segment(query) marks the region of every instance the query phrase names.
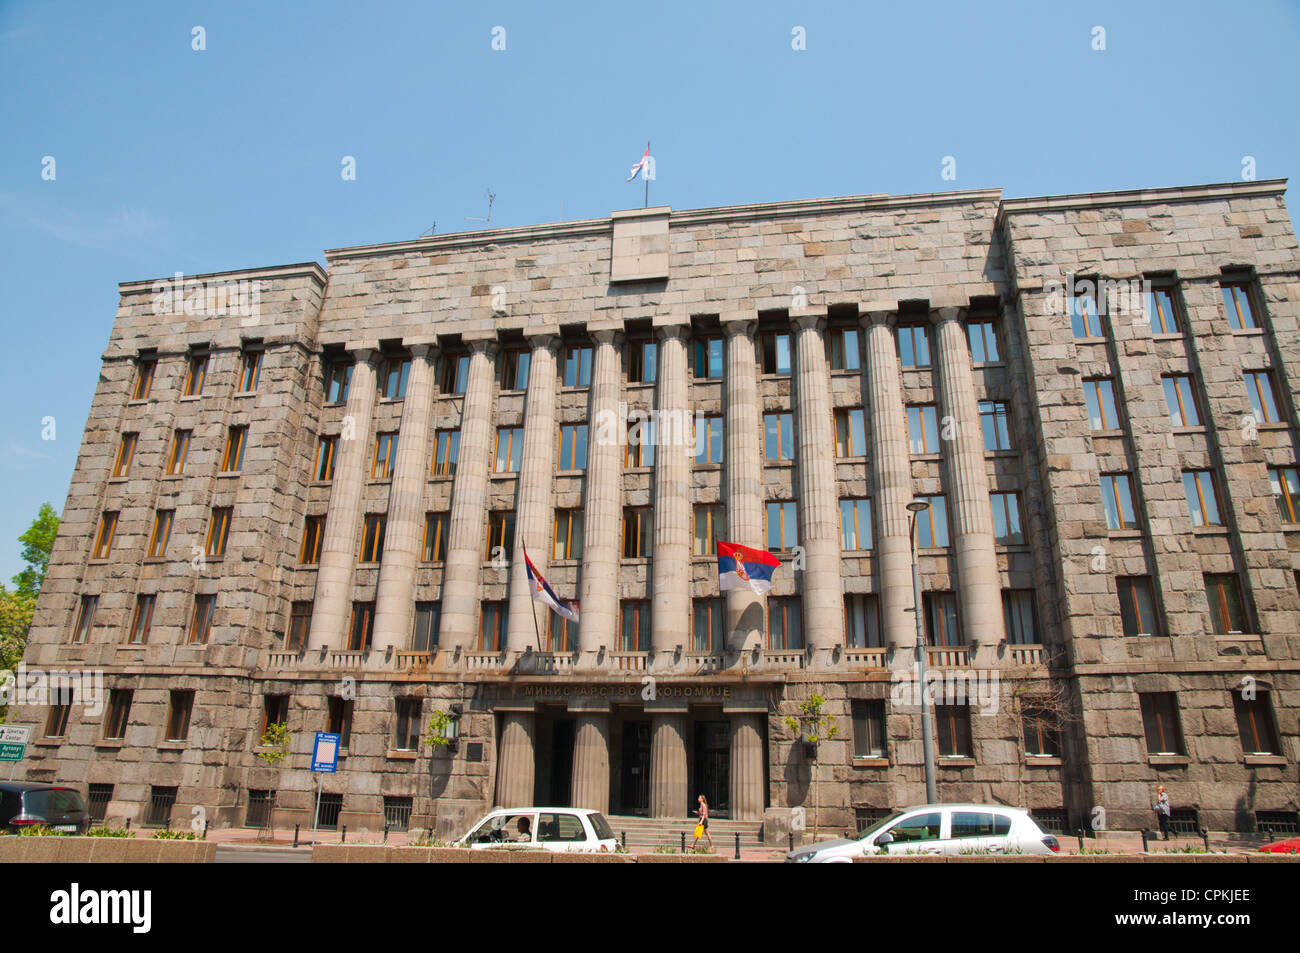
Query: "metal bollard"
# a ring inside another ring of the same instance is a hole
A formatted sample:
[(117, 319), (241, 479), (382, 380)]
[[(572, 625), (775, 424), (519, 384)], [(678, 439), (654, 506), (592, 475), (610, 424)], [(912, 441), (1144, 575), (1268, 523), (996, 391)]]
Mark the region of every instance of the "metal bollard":
[(206, 840), (208, 829), (208, 821), (205, 819), (203, 827), (202, 839)]
[(389, 834), (390, 827), (389, 822), (385, 820), (383, 835), (383, 843), (386, 844)]
[(1202, 828), (1199, 833), (1203, 840), (1204, 845), (1207, 852), (1210, 850), (1209, 834), (1207, 829)]
[(739, 832), (734, 833), (735, 841), (734, 859), (739, 860), (740, 858), (740, 836)]
[(680, 836), (680, 851), (685, 854), (685, 835), (684, 830), (683, 832), (679, 832)]
[(130, 831), (131, 827), (131, 820), (129, 817), (125, 819), (125, 830)]
[(1080, 852), (1084, 849), (1084, 841), (1086, 834), (1085, 828), (1080, 827), (1077, 832)]
[(1143, 852), (1149, 852), (1149, 843), (1148, 843), (1150, 832), (1144, 828), (1140, 830), (1143, 844)]
[(792, 851), (794, 850), (794, 843), (793, 832), (792, 830), (788, 832), (788, 836), (789, 850)]
[(345, 823), (341, 827), (341, 843), (346, 843), (346, 834), (347, 828)]
[(620, 842), (623, 849), (626, 850), (626, 830), (620, 832)]
[(294, 834), (293, 847), (296, 848), (299, 846), (299, 840), (300, 824), (296, 823), (294, 830)]

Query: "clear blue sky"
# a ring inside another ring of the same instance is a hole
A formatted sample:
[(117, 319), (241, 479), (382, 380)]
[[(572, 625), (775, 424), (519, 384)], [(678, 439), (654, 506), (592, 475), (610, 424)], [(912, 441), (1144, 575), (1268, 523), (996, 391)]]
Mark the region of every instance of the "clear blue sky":
[[(1018, 196), (1238, 180), (1244, 155), (1255, 156), (1258, 179), (1299, 172), (1300, 8), (1294, 3), (807, 3), (271, 2), (0, 2), (0, 315), (5, 327), (0, 424), (0, 580), (21, 568), (16, 540), (46, 499), (62, 509), (122, 281), (314, 260), (327, 248), (416, 237), (436, 220), (439, 233), (477, 227), (465, 217), (485, 215), (487, 188), (497, 193), (492, 224), (506, 226), (600, 216), (642, 203), (642, 184), (623, 181), (650, 138), (658, 167), (650, 202), (688, 208), (873, 192), (904, 193), (995, 187)], [(344, 155), (356, 157), (356, 181), (339, 176)], [(56, 440), (42, 440), (42, 417), (55, 417)], [(956, 159), (956, 180), (941, 179), (943, 156)], [(195, 25), (206, 29), (206, 51), (191, 49)], [(44, 156), (55, 157), (55, 180), (41, 179)], [(805, 29), (806, 50), (791, 49), (795, 26)], [(505, 27), (505, 51), (491, 49), (496, 26)], [(1105, 51), (1091, 49), (1096, 26), (1105, 28)]]

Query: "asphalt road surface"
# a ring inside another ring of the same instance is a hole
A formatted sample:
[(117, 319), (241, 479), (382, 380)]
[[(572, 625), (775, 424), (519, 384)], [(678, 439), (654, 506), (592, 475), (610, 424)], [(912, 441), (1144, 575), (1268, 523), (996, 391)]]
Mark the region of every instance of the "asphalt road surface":
[(311, 863), (311, 850), (307, 849), (244, 848), (217, 846), (213, 863)]

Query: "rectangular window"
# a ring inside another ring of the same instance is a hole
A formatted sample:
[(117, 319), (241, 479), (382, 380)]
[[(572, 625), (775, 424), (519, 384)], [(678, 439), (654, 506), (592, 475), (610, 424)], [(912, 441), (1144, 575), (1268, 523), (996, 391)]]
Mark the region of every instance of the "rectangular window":
[(339, 748), (348, 749), (350, 742), (350, 733), (353, 709), (353, 701), (336, 696), (330, 696), (327, 701), (327, 732), (340, 735)]
[(174, 510), (157, 510), (147, 553), (148, 558), (159, 558), (163, 556), (166, 550), (174, 517)]
[(137, 360), (135, 381), (132, 393), (132, 400), (144, 400), (150, 396), (153, 381), (156, 373), (157, 361), (156, 357), (142, 354)]
[(371, 479), (391, 479), (395, 467), (398, 436), (396, 432), (377, 434), (372, 464)]
[(693, 600), (692, 633), (692, 650), (698, 653), (708, 653), (723, 652), (726, 642), (723, 627), (725, 600), (718, 598), (703, 598)]
[(183, 393), (184, 396), (196, 396), (202, 394), (209, 363), (209, 356), (205, 353), (192, 354), (189, 359)]
[(871, 500), (866, 498), (840, 500), (840, 514), (842, 545), (844, 551), (870, 550), (872, 546), (872, 533)]
[(1190, 517), (1195, 527), (1211, 525), (1222, 525), (1222, 523), (1212, 471), (1204, 470), (1183, 471), (1182, 479)]
[(762, 361), (763, 374), (789, 375), (791, 371), (791, 362), (790, 335), (786, 332), (764, 332), (761, 337)]
[(798, 545), (797, 503), (793, 501), (774, 501), (766, 503), (767, 539), (769, 550), (774, 552), (791, 551)]
[(260, 376), (260, 370), (264, 351), (260, 348), (246, 348), (242, 353), (240, 380), (238, 388), (239, 392), (245, 393), (254, 391), (257, 387)]
[(963, 644), (960, 630), (956, 594), (951, 591), (930, 591), (923, 593), (923, 605), (925, 612), (927, 644), (938, 647), (949, 647)]
[(1239, 583), (1236, 574), (1205, 574), (1204, 579), (1206, 592), (1210, 610), (1210, 632), (1218, 634), (1238, 634), (1246, 631), (1247, 627)]
[(305, 519), (304, 530), (300, 554), (300, 562), (304, 565), (314, 565), (319, 563), (323, 542), (323, 536), (326, 519), (325, 515), (308, 515)]
[(1225, 280), (1221, 284), (1221, 291), (1230, 328), (1234, 330), (1255, 329), (1258, 325), (1254, 312), (1251, 284), (1248, 279)]
[(508, 559), (512, 558), (515, 529), (515, 511), (498, 510), (489, 512), (489, 530), (485, 557), (485, 561), (492, 561), (498, 554), (493, 551), (499, 548), (503, 558)]
[(563, 380), (564, 386), (575, 387), (587, 387), (590, 383), (592, 358), (592, 348), (588, 346), (567, 346), (564, 353)]
[(1022, 530), (1017, 493), (991, 493), (990, 498), (992, 512), (995, 543), (999, 545), (1021, 545), (1026, 541)]
[(1150, 636), (1156, 633), (1155, 611), (1150, 579), (1148, 576), (1116, 577), (1117, 594), (1120, 604), (1122, 625), (1125, 636)]
[(60, 738), (65, 736), (72, 706), (74, 701), (72, 688), (64, 692), (60, 689), (59, 702), (50, 706), (45, 729), (45, 736), (49, 738)]
[(887, 758), (887, 737), (885, 731), (885, 709), (883, 701), (852, 701), (851, 711), (853, 734), (853, 758)]
[(578, 637), (579, 627), (578, 623), (563, 617), (551, 611), (548, 615), (546, 651), (556, 653), (577, 652), (579, 644)]
[(769, 461), (789, 461), (794, 459), (794, 445), (793, 416), (790, 412), (764, 413), (765, 459)]
[(232, 508), (224, 507), (211, 510), (210, 521), (206, 541), (205, 552), (206, 556), (219, 557), (224, 556), (228, 539), (232, 514)]
[(192, 431), (187, 429), (183, 430), (178, 429), (174, 431), (171, 451), (169, 455), (167, 474), (172, 475), (178, 475), (183, 473)]
[(418, 652), (436, 652), (438, 648), (438, 636), (440, 620), (440, 603), (433, 601), (418, 601), (415, 605), (414, 625), (411, 642), (411, 650)]
[(694, 379), (721, 379), (723, 375), (723, 338), (719, 336), (706, 336), (694, 338)]
[(311, 624), (313, 605), (312, 601), (296, 601), (292, 603), (289, 624), (285, 638), (285, 650), (291, 652), (304, 652), (308, 645)]
[(907, 406), (907, 422), (910, 452), (914, 454), (934, 454), (940, 452), (937, 418), (937, 409), (935, 405), (929, 404)]
[(353, 364), (351, 360), (341, 359), (327, 362), (325, 368), (325, 401), (329, 404), (341, 404), (347, 401)]
[(123, 433), (121, 441), (112, 472), (114, 478), (128, 477), (137, 441), (138, 433)]
[(968, 705), (939, 705), (935, 704), (935, 722), (939, 757), (960, 757), (969, 758), (973, 756), (973, 749), (971, 741), (970, 714)]
[(1146, 743), (1149, 755), (1184, 755), (1185, 751), (1182, 738), (1176, 697), (1174, 693), (1140, 693), (1140, 704), (1145, 732)]
[(1242, 747), (1244, 754), (1277, 755), (1281, 753), (1269, 692), (1257, 689), (1254, 698), (1242, 698), (1242, 692), (1233, 690), (1232, 694)]
[(382, 556), (386, 526), (386, 514), (373, 513), (365, 515), (358, 562), (363, 564), (380, 562)]
[(524, 429), (521, 427), (503, 427), (497, 429), (497, 436), (494, 469), (494, 473), (518, 473), (521, 467)]
[(652, 510), (648, 507), (625, 507), (623, 513), (623, 542), (622, 555), (624, 559), (650, 558), (653, 522)]
[(657, 377), (657, 343), (652, 341), (633, 341), (628, 344), (628, 383), (654, 383)]
[(1187, 375), (1170, 375), (1162, 377), (1162, 384), (1171, 425), (1175, 427), (1192, 427), (1200, 425), (1200, 417), (1192, 386), (1192, 378)]
[(1174, 300), (1172, 287), (1155, 287), (1145, 295), (1145, 307), (1152, 334), (1177, 334), (1181, 331)]
[(347, 649), (354, 652), (368, 652), (372, 643), (375, 612), (375, 603), (371, 601), (354, 601), (352, 605), (352, 613), (350, 622)]
[(114, 784), (90, 783), (88, 787), (87, 806), (89, 816), (92, 822), (92, 826), (100, 826), (104, 824), (109, 804), (113, 796)]
[(1300, 474), (1294, 466), (1283, 468), (1269, 468), (1269, 478), (1282, 522), (1288, 524), (1300, 523)]
[(1022, 728), (1026, 755), (1040, 757), (1059, 757), (1061, 752), (1059, 732), (1060, 717), (1042, 700), (1032, 697), (1026, 698), (1021, 708)]
[(479, 652), (499, 652), (503, 650), (505, 643), (505, 632), (507, 603), (500, 601), (484, 601), (482, 605), (480, 617), (479, 644)]
[(258, 744), (269, 726), (278, 724), (287, 726), (289, 705), (289, 696), (282, 694), (264, 694), (263, 717), (261, 732), (258, 737)]
[(1025, 589), (1003, 589), (1002, 595), (1005, 631), (1008, 644), (1031, 645), (1039, 644), (1036, 621), (1036, 614), (1033, 590)]
[(426, 562), (442, 562), (445, 558), (449, 520), (449, 514), (445, 512), (431, 513), (426, 514), (421, 561)]
[(314, 480), (321, 482), (327, 482), (332, 480), (339, 437), (322, 435), (319, 439), (318, 448), (314, 471)]
[(979, 401), (978, 406), (985, 451), (1009, 450), (1012, 446), (1009, 433), (1008, 406), (1005, 402), (993, 401)]
[(380, 388), (381, 396), (385, 399), (404, 399), (407, 384), (411, 365), (411, 357), (404, 355), (391, 355), (386, 358), (380, 378)]
[(156, 602), (156, 596), (152, 594), (141, 594), (137, 596), (130, 629), (128, 633), (128, 644), (141, 645), (147, 642), (152, 620), (152, 616)]
[(946, 548), (950, 545), (946, 505), (946, 498), (942, 496), (926, 496), (917, 498), (928, 503), (928, 508), (915, 515), (916, 544), (918, 548)]
[(992, 320), (972, 320), (967, 323), (968, 340), (973, 364), (996, 363), (1000, 361), (1000, 354), (996, 332), (996, 323)]
[(97, 609), (98, 595), (83, 595), (80, 600), (80, 605), (73, 629), (71, 640), (72, 644), (84, 644), (88, 642), (94, 620), (94, 616)]
[(655, 456), (654, 420), (643, 420), (635, 415), (628, 421), (625, 448), (625, 467), (630, 468), (654, 466)]
[(170, 828), (171, 818), (178, 792), (178, 788), (174, 786), (162, 786), (152, 785), (150, 789), (150, 801), (144, 825), (148, 827)]
[(620, 650), (624, 652), (645, 652), (649, 650), (650, 634), (650, 602), (646, 600), (623, 600), (620, 609)]
[(768, 599), (768, 648), (775, 651), (789, 651), (802, 650), (804, 646), (801, 613), (801, 603), (799, 597), (774, 597)]
[(1119, 429), (1120, 426), (1116, 409), (1112, 379), (1107, 378), (1083, 381), (1085, 401), (1091, 429), (1095, 431), (1105, 431)]
[[(557, 461), (557, 470), (564, 471), (585, 470), (587, 464), (588, 432), (588, 424), (562, 425), (560, 429), (559, 450)], [(520, 442), (522, 450), (522, 429)]]
[(929, 326), (922, 324), (904, 324), (897, 327), (897, 334), (900, 362), (903, 367), (923, 368), (931, 366), (929, 338)]
[(1132, 497), (1130, 477), (1126, 472), (1116, 474), (1103, 474), (1100, 478), (1100, 488), (1105, 511), (1108, 529), (1113, 530), (1129, 530), (1137, 527)]
[(449, 476), (455, 474), (458, 457), (460, 430), (441, 430), (436, 433), (434, 453), (431, 470), (431, 476)]
[(714, 555), (719, 532), (724, 529), (724, 511), (721, 505), (714, 504), (710, 505), (695, 505), (693, 513), (693, 555)]
[(404, 751), (414, 751), (418, 749), (421, 732), (421, 714), (422, 700), (418, 698), (400, 698), (395, 700), (395, 728), (393, 744), (395, 750)]
[(1281, 418), (1273, 376), (1271, 371), (1244, 371), (1244, 375), (1248, 396), (1256, 422), (1261, 423), (1279, 422)]
[(846, 646), (850, 648), (884, 648), (879, 629), (878, 597), (874, 595), (845, 594)]
[(118, 518), (118, 512), (106, 512), (102, 514), (91, 559), (106, 559), (111, 554)]
[(826, 338), (827, 358), (831, 370), (860, 370), (861, 364), (859, 333), (855, 328), (832, 327), (828, 330)]
[(187, 638), (188, 644), (208, 644), (214, 613), (216, 596), (211, 594), (195, 596), (191, 620)]
[(555, 525), (555, 532), (552, 558), (556, 560), (576, 560), (582, 558), (584, 518), (581, 510), (573, 509), (556, 510)]
[(222, 472), (236, 472), (242, 469), (242, 462), (247, 440), (248, 426), (231, 426), (228, 431), (228, 437), (223, 456), (221, 468)]
[(866, 456), (865, 411), (861, 408), (844, 408), (835, 410), (836, 446), (836, 456), (841, 458), (862, 457)]
[(503, 390), (512, 391), (522, 391), (527, 389), (531, 355), (529, 349), (507, 349), (502, 356), (502, 369), (501, 386)]
[[(1090, 292), (1079, 294), (1077, 286), (1073, 294), (1068, 298), (1073, 336), (1078, 339), (1099, 338), (1104, 336), (1095, 295)], [(1088, 281), (1080, 284), (1096, 286), (1093, 282)]]
[(723, 416), (705, 416), (694, 429), (695, 464), (719, 464), (723, 462)]
[(191, 690), (171, 690), (169, 697), (169, 704), (166, 725), (165, 740), (172, 741), (186, 741), (194, 700), (195, 692)]
[(467, 354), (458, 355), (450, 354), (442, 358), (442, 371), (440, 385), (441, 392), (445, 395), (460, 395), (466, 392), (470, 358)]

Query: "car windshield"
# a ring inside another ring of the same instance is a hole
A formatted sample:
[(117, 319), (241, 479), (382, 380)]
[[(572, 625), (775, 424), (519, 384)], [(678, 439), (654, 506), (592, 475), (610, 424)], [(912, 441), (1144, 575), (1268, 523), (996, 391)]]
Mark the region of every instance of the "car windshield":
[(613, 832), (606, 818), (600, 813), (592, 813), (588, 818), (596, 835), (597, 839), (605, 840), (614, 838)]
[(879, 820), (859, 833), (858, 839), (864, 839), (874, 834), (884, 827), (892, 823), (901, 817), (904, 812), (900, 811), (896, 811)]
[(78, 812), (80, 810), (79, 797), (74, 792), (57, 789), (28, 790), (24, 797), (24, 810), (29, 813), (50, 818)]

